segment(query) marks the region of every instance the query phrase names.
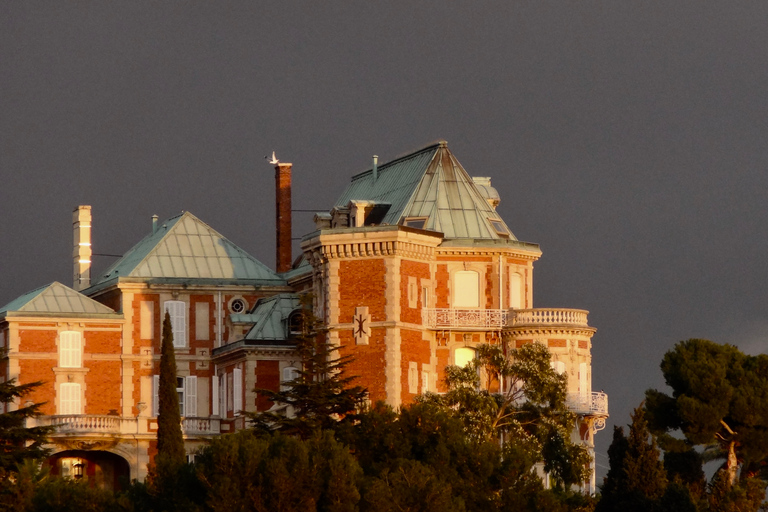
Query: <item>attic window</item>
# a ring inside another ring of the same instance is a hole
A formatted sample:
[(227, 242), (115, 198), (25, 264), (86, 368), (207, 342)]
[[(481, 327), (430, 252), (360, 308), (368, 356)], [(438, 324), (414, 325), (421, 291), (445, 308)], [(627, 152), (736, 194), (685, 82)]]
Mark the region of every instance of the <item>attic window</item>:
[(492, 219), (488, 219), (491, 224), (498, 235), (508, 237), (509, 233), (507, 229), (504, 225), (500, 220)]
[(419, 229), (424, 229), (428, 217), (409, 217), (404, 220), (402, 225), (408, 227)]
[(299, 336), (303, 334), (304, 321), (303, 314), (297, 311), (291, 314), (289, 318), (289, 334), (295, 336)]

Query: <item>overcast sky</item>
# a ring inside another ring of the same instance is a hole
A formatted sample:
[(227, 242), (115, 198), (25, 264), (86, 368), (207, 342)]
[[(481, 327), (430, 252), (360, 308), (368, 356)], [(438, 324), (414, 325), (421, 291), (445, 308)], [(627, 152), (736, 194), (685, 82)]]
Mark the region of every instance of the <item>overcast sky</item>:
[[(95, 253), (122, 254), (150, 231), (152, 214), (165, 218), (189, 210), (269, 266), (274, 267), (274, 171), (263, 159), (272, 152), (294, 164), (293, 208), (327, 210), (353, 174), (368, 168), (373, 153), (383, 162), (442, 138), (471, 175), (491, 177), (502, 198), (500, 213), (520, 240), (540, 243), (544, 255), (534, 268), (534, 306), (586, 308), (597, 331), (593, 341), (593, 389), (609, 393), (611, 422), (625, 425), (646, 388), (664, 386), (658, 366), (663, 354), (678, 341), (696, 336), (734, 344), (751, 353), (763, 352), (768, 340), (765, 287), (768, 282), (767, 192), (768, 2), (573, 1), (437, 2), (391, 1), (380, 7), (361, 2), (5, 2), (0, 7), (0, 305), (55, 279), (71, 286), (72, 262), (71, 210), (78, 204), (93, 205)], [(311, 230), (311, 214), (295, 213), (294, 237)], [(597, 437), (603, 453), (611, 439), (611, 425)], [(113, 259), (95, 258), (96, 271), (104, 269)]]

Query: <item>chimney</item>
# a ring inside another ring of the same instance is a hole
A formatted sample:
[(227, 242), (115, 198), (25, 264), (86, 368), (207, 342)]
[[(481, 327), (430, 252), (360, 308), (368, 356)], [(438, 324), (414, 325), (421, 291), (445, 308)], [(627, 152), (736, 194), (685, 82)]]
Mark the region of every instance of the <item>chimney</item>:
[(275, 168), (276, 194), (276, 269), (279, 274), (290, 270), (292, 262), (292, 241), (291, 184), (291, 175), (292, 163), (276, 163)]
[(84, 290), (90, 286), (91, 258), (92, 253), (91, 244), (91, 206), (85, 205), (79, 205), (73, 212), (73, 226), (74, 244), (73, 255), (74, 271), (73, 288), (77, 291)]
[(377, 155), (373, 155), (372, 175), (374, 183), (376, 180), (377, 182), (378, 174), (378, 166), (377, 168), (378, 157)]
[(152, 234), (154, 234), (157, 232), (158, 216), (156, 215), (154, 215), (151, 217), (152, 221)]

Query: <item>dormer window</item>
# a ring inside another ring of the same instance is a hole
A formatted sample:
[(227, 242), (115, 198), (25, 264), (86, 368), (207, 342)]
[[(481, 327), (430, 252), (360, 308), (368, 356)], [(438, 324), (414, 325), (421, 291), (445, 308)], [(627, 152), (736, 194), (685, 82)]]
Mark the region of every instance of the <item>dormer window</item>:
[(509, 232), (504, 225), (502, 221), (495, 219), (488, 219), (491, 224), (498, 235), (505, 237), (509, 237)]
[(291, 314), (288, 321), (289, 329), (289, 336), (299, 336), (303, 335), (304, 327), (304, 316), (300, 311), (296, 311)]
[(425, 226), (428, 219), (427, 217), (409, 217), (405, 218), (402, 224), (404, 226), (419, 229), (424, 229)]

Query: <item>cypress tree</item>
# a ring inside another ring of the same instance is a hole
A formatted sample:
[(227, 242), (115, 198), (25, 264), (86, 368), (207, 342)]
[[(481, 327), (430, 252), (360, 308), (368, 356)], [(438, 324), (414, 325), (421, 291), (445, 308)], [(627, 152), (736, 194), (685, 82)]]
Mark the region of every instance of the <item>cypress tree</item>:
[(180, 421), (181, 422), (177, 384), (175, 353), (173, 343), (173, 335), (170, 314), (166, 312), (163, 324), (159, 381), (158, 395), (159, 401), (159, 406), (157, 443), (158, 457), (172, 466), (180, 466), (186, 462), (184, 444)]

